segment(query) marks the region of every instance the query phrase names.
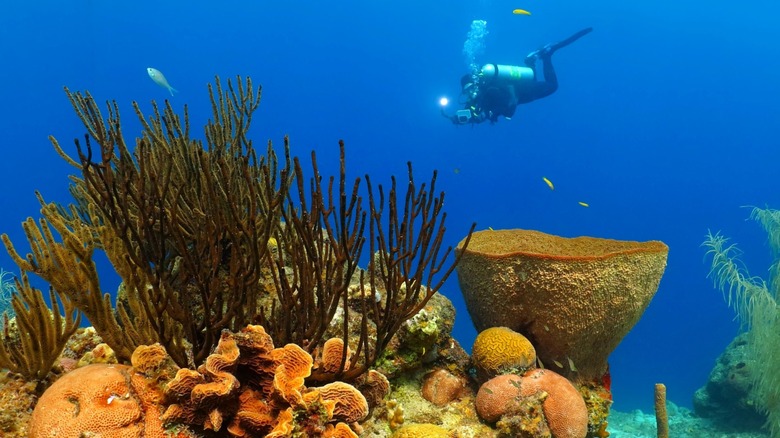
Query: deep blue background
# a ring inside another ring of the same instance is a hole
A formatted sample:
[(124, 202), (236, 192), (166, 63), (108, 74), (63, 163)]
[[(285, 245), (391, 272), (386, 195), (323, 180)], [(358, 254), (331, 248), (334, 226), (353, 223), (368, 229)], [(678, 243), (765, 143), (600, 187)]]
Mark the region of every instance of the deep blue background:
[[(440, 170), (439, 187), (447, 191), (448, 244), (457, 244), (474, 220), (482, 228), (529, 228), (566, 236), (586, 235), (635, 240), (661, 239), (670, 246), (669, 265), (658, 293), (644, 317), (611, 357), (615, 409), (650, 408), (654, 382), (666, 382), (672, 401), (689, 406), (693, 391), (704, 383), (715, 359), (739, 328), (718, 292), (712, 288), (700, 243), (708, 229), (720, 229), (740, 243), (753, 274), (764, 275), (769, 262), (764, 236), (757, 225), (746, 221), (745, 205), (780, 206), (777, 184), (778, 142), (776, 126), (780, 94), (777, 75), (780, 59), (776, 19), (780, 6), (767, 0), (739, 4), (707, 1), (555, 1), (515, 3), (500, 1), (447, 2), (369, 1), (312, 2), (257, 2), (153, 1), (114, 2), (76, 1), (4, 2), (0, 16), (0, 141), (3, 145), (0, 231), (8, 233), (22, 251), (26, 246), (19, 222), (40, 210), (32, 191), (39, 188), (48, 200), (67, 201), (67, 168), (45, 138), (52, 133), (65, 144), (84, 133), (61, 89), (90, 90), (98, 100), (118, 99), (131, 135), (138, 132), (129, 103), (170, 98), (146, 76), (145, 67), (158, 67), (181, 93), (171, 100), (177, 107), (188, 103), (196, 126), (204, 124), (209, 111), (205, 85), (216, 76), (249, 75), (263, 87), (263, 100), (252, 133), (258, 145), (290, 135), (295, 153), (304, 156), (317, 149), (324, 174), (335, 173), (338, 139), (346, 140), (351, 175), (372, 174), (376, 182), (404, 173), (406, 160), (413, 160), (419, 180), (426, 180), (432, 169)], [(555, 95), (518, 109), (516, 117), (493, 126), (455, 127), (439, 116), (438, 98), (458, 96), (460, 76), (467, 71), (461, 48), (473, 19), (488, 20), (487, 51), (479, 62), (520, 63), (526, 52), (591, 25), (595, 32), (553, 56), (561, 84)], [(458, 305), (456, 336), (468, 348), (475, 336), (453, 277), (442, 291)], [(106, 268), (105, 290), (114, 290), (117, 281)], [(4, 250), (0, 252), (0, 267), (15, 269)], [(512, 15), (516, 6), (531, 10), (532, 17)], [(555, 192), (543, 185), (542, 175), (556, 183)]]

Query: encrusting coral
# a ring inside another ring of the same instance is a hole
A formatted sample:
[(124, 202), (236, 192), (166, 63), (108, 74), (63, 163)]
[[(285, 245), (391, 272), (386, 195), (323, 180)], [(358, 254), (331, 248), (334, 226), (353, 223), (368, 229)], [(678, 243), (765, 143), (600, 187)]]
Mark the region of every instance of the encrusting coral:
[(578, 381), (599, 381), (607, 372), (607, 357), (637, 322), (655, 294), (666, 266), (668, 247), (660, 241), (638, 242), (583, 237), (564, 238), (536, 231), (515, 229), (511, 230), (487, 230), (474, 233), (467, 248), (459, 247), (456, 252), (463, 256), (458, 268), (458, 279), (471, 317), (478, 331), (497, 326), (504, 326), (523, 334), (533, 343), (538, 357), (545, 366)]
[(399, 429), (393, 434), (392, 438), (450, 438), (451, 436), (447, 430), (439, 426), (431, 424), (417, 424), (405, 426)]

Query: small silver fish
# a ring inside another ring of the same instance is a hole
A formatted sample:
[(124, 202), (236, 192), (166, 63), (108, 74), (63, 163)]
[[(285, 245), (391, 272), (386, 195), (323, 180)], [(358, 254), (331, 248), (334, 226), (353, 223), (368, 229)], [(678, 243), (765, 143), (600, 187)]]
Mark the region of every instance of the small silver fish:
[(152, 67), (148, 67), (147, 72), (150, 78), (157, 84), (162, 87), (166, 88), (170, 93), (172, 97), (177, 90), (170, 85), (165, 77), (162, 72)]

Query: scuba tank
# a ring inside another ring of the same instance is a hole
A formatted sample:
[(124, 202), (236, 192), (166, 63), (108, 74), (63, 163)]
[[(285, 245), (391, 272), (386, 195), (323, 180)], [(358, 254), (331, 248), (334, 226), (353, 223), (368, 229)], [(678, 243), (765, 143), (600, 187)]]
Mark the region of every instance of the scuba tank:
[(507, 65), (491, 64), (487, 64), (482, 67), (481, 72), (483, 79), (487, 82), (499, 81), (514, 85), (523, 85), (534, 80), (534, 72), (532, 68)]

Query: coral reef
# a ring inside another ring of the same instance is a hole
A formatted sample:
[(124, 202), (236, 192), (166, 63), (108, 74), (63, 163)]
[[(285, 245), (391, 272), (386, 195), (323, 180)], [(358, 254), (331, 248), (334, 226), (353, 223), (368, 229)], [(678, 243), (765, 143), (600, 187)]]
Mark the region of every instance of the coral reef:
[[(11, 369), (0, 390), (20, 391), (17, 399), (0, 398), (2, 436), (203, 437), (459, 438), (522, 437), (581, 438), (606, 436), (606, 418), (611, 400), (606, 356), (646, 308), (663, 271), (667, 248), (657, 241), (644, 244), (585, 238), (567, 240), (527, 230), (476, 233), (476, 250), (469, 245), (474, 225), (453, 256), (444, 248), (444, 194), (435, 191), (436, 172), (426, 184), (416, 185), (410, 162), (401, 184), (393, 178), (387, 190), (367, 176), (348, 184), (344, 143), (340, 142), (338, 176), (322, 177), (313, 152), (309, 178), (286, 139), (279, 157), (270, 143), (262, 155), (246, 136), (261, 90), (241, 78), (223, 89), (219, 80), (209, 89), (212, 111), (203, 142), (190, 137), (188, 113), (178, 116), (168, 102), (145, 117), (134, 103), (143, 132), (133, 144), (124, 138), (117, 104), (110, 101), (105, 119), (89, 93), (66, 93), (88, 133), (73, 158), (52, 138), (56, 151), (81, 173), (72, 179), (73, 205), (49, 204), (38, 194), (43, 218), (22, 223), (32, 252), (20, 255), (5, 234), (2, 241), (22, 272), (14, 306), (20, 316), (8, 320), (0, 349), (0, 365)], [(439, 290), (460, 262), (459, 277), (480, 333), (471, 358), (451, 336), (455, 307)], [(115, 302), (101, 289), (94, 258), (102, 250), (122, 280)], [(43, 305), (42, 292), (28, 287), (28, 272), (50, 283), (52, 310)], [(77, 329), (79, 312), (88, 318), (93, 328)], [(366, 246), (371, 256), (364, 270), (358, 266)], [(36, 403), (35, 393), (53, 382)], [(34, 343), (29, 333), (46, 334)], [(528, 301), (512, 301), (525, 293)]]
[(656, 291), (665, 268), (668, 249), (666, 245), (658, 241), (642, 242), (621, 241), (588, 237), (564, 238), (535, 231), (516, 230), (488, 230), (474, 233), (467, 248), (460, 247), (456, 250), (463, 256), (457, 270), (459, 282), (472, 320), (479, 331), (496, 326), (505, 326), (525, 335), (534, 345), (539, 359), (546, 366), (567, 377), (582, 380), (599, 380), (606, 373), (608, 356), (640, 318)]
[(284, 436), (293, 432), (310, 436), (354, 436), (354, 432), (344, 429), (348, 424), (356, 424), (368, 415), (368, 402), (359, 390), (345, 382), (332, 382), (320, 387), (306, 388), (304, 380), (310, 373), (314, 359), (294, 343), (276, 349), (262, 326), (249, 326), (236, 335), (225, 330), (215, 350), (197, 371), (178, 367), (160, 344), (138, 347), (132, 357), (132, 366), (122, 365), (92, 364), (67, 373), (46, 391), (36, 406), (30, 425), (30, 436), (34, 438), (56, 434), (64, 436), (84, 436), (90, 434), (105, 434), (115, 436), (165, 436), (166, 431), (176, 430), (179, 437), (199, 436), (206, 431), (226, 431), (234, 437), (268, 436)]
[[(74, 204), (69, 206), (47, 203), (38, 195), (44, 219), (22, 223), (33, 252), (23, 257), (4, 234), (4, 246), (22, 271), (39, 275), (83, 313), (123, 363), (138, 346), (160, 343), (180, 367), (195, 368), (203, 363), (219, 341), (222, 330), (236, 331), (254, 321), (262, 324), (279, 343), (295, 343), (310, 354), (320, 347), (334, 328), (347, 346), (352, 337), (355, 354), (340, 361), (338, 368), (315, 368), (308, 380), (324, 383), (340, 379), (353, 380), (370, 370), (403, 324), (422, 310), (452, 272), (459, 257), (449, 258), (451, 248), (443, 249), (444, 226), (443, 193), (435, 194), (435, 172), (428, 184), (415, 185), (410, 162), (402, 186), (393, 177), (388, 191), (366, 176), (367, 208), (359, 194), (361, 179), (347, 185), (344, 145), (341, 141), (339, 179), (320, 176), (315, 153), (311, 158), (313, 176), (306, 179), (299, 158), (291, 156), (287, 138), (281, 163), (270, 143), (264, 156), (254, 148), (246, 135), (260, 100), (260, 89), (240, 78), (223, 89), (219, 79), (209, 88), (212, 116), (205, 129), (206, 145), (190, 137), (188, 113), (181, 118), (166, 101), (164, 108), (153, 104), (153, 115), (146, 117), (135, 103), (133, 107), (144, 130), (132, 149), (124, 137), (117, 103), (110, 101), (106, 118), (90, 94), (65, 92), (88, 133), (83, 143), (76, 141), (77, 156), (70, 157), (55, 139), (51, 139), (58, 153), (81, 173), (71, 187)], [(115, 304), (102, 292), (93, 257), (98, 249), (104, 252), (124, 283)], [(373, 255), (366, 276), (357, 283), (363, 297), (374, 296), (381, 288), (383, 299), (350, 301), (349, 291), (365, 242)], [(339, 326), (331, 325), (338, 312), (344, 313)]]

